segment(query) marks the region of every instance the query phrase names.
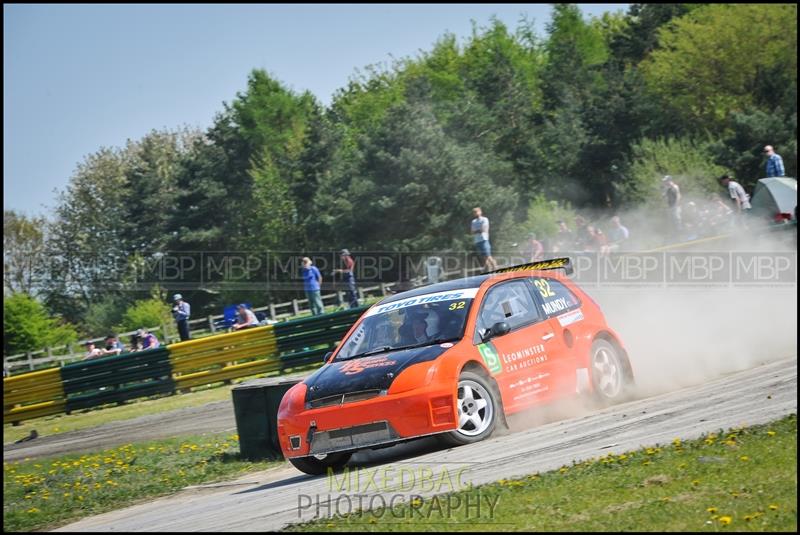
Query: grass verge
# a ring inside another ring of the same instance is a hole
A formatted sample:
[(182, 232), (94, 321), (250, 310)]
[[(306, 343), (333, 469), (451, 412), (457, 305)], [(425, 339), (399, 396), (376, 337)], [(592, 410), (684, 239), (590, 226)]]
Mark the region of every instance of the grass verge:
[(4, 463), (3, 485), (4, 491), (4, 531), (24, 531), (50, 529), (81, 518), (121, 508), (145, 499), (173, 493), (187, 486), (230, 479), (245, 473), (282, 465), (284, 461), (247, 462), (239, 459), (238, 436), (218, 434), (131, 444), (89, 455), (74, 455), (30, 461)]
[(393, 508), (378, 509), (292, 526), (289, 531), (596, 531), (797, 531), (797, 426), (795, 414), (766, 425), (720, 431), (686, 442), (676, 438), (672, 443), (618, 454), (612, 453), (545, 473), (468, 488), (455, 493), (422, 500), (415, 498)]

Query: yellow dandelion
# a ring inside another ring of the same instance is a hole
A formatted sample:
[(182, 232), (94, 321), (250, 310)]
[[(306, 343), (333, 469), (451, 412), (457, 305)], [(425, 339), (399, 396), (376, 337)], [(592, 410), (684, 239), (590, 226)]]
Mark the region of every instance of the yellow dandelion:
[(767, 507), (771, 510), (774, 511), (778, 510), (778, 505), (774, 504), (771, 504)]
[(716, 507), (710, 507), (706, 509), (707, 511), (708, 512), (713, 514), (717, 512), (718, 511)]
[(694, 480), (690, 483), (694, 486), (696, 486), (700, 484), (700, 481), (698, 480)]
[(768, 436), (772, 436), (776, 435), (776, 432), (775, 432), (771, 430), (767, 431)]
[(750, 515), (745, 515), (744, 518), (744, 520), (748, 522), (754, 518)]
[(740, 459), (742, 461), (749, 461), (749, 457), (747, 456), (741, 456)]
[(37, 508), (33, 507), (29, 509), (28, 508), (27, 513), (28, 513), (34, 514), (32, 513), (38, 513), (40, 510)]
[(720, 517), (719, 518), (719, 522), (724, 525), (727, 525), (731, 523), (732, 519), (732, 517), (730, 516), (722, 516)]

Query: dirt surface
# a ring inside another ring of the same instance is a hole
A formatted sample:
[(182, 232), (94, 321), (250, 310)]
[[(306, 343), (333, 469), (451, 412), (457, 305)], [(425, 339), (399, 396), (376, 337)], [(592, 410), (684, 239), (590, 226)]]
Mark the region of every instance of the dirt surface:
[(96, 451), (131, 442), (137, 442), (186, 435), (195, 435), (230, 431), (235, 432), (236, 428), (233, 406), (230, 400), (206, 404), (199, 407), (186, 408), (109, 423), (93, 428), (66, 432), (48, 436), (40, 436), (32, 441), (3, 446), (4, 461), (60, 455), (71, 453)]
[(519, 430), (504, 435), (476, 444), (449, 449), (441, 449), (428, 439), (354, 456), (346, 483), (342, 475), (337, 485), (325, 477), (309, 477), (289, 466), (251, 475), (234, 482), (190, 488), (174, 496), (89, 518), (63, 527), (62, 531), (276, 531), (289, 524), (356, 510), (358, 505), (389, 503), (398, 496), (408, 504), (412, 496), (427, 496), (452, 489), (397, 477), (400, 472), (421, 474), (424, 469), (434, 476), (427, 481), (441, 481), (445, 470), (458, 490), (468, 483), (479, 484), (555, 469), (573, 461), (670, 442), (677, 437), (691, 439), (709, 431), (770, 421), (797, 411), (797, 360), (796, 356), (733, 373), (697, 385), (588, 413), (576, 410), (577, 415), (531, 428), (528, 422)]

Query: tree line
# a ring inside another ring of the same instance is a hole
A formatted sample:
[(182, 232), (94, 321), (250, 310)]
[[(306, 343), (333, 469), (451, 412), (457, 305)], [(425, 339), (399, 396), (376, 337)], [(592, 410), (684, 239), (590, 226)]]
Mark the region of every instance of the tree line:
[[(688, 191), (715, 192), (720, 172), (729, 172), (748, 189), (763, 175), (762, 146), (770, 143), (783, 156), (788, 176), (797, 175), (796, 5), (716, 4), (633, 4), (627, 12), (586, 19), (575, 4), (556, 4), (543, 36), (524, 18), (513, 29), (494, 19), (477, 26), (465, 40), (445, 33), (428, 50), (388, 65), (367, 67), (337, 91), (327, 108), (308, 92), (296, 92), (262, 69), (249, 72), (246, 89), (224, 104), (207, 130), (183, 128), (152, 132), (121, 147), (102, 147), (79, 163), (46, 221), (6, 212), (3, 230), (17, 239), (4, 242), (5, 292), (27, 294), (42, 304), (46, 314), (73, 324), (82, 335), (120, 325), (127, 310), (142, 300), (164, 298), (134, 285), (136, 265), (155, 253), (193, 251), (422, 250), (469, 250), (469, 212), (477, 205), (490, 217), (497, 245), (519, 241), (531, 228), (546, 233), (564, 211), (614, 211), (660, 203), (659, 175), (674, 175)], [(264, 303), (276, 295), (248, 295), (223, 287), (217, 295), (193, 295), (198, 310), (214, 310), (239, 299)], [(102, 254), (98, 262), (77, 262), (82, 256)]]

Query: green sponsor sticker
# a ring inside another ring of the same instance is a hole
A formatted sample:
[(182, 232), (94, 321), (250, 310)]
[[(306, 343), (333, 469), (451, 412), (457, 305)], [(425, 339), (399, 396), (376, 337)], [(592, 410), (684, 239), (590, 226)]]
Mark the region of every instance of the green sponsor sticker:
[(477, 345), (479, 351), (491, 373), (496, 374), (502, 372), (502, 366), (499, 358), (491, 342)]

